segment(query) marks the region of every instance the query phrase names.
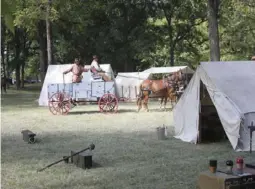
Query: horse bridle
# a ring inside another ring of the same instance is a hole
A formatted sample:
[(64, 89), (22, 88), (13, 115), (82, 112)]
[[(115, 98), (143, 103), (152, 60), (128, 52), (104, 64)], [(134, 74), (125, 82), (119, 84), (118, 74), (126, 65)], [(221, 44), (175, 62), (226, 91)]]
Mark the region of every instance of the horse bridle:
[[(165, 78), (163, 79), (164, 83), (164, 87), (167, 88), (173, 88), (176, 94), (177, 92), (181, 87), (184, 82), (183, 79), (184, 81), (183, 77), (183, 73), (181, 71), (181, 75), (175, 75), (174, 79), (170, 78), (172, 77), (165, 79)], [(182, 84), (179, 84), (180, 83)]]

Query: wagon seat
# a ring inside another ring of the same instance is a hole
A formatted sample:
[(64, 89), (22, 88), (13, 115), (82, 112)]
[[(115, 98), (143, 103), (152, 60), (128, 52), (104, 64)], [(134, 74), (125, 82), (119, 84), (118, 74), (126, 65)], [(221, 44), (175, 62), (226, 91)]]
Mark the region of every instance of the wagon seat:
[(89, 69), (89, 72), (91, 72), (92, 79), (95, 80), (102, 80), (103, 82), (103, 80), (102, 76), (98, 75), (99, 74), (95, 71), (92, 70), (94, 69)]

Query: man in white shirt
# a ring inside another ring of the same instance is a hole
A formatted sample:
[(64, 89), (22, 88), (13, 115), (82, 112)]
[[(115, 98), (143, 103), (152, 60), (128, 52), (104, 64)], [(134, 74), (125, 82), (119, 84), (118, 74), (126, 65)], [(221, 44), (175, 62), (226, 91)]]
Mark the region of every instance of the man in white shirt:
[(111, 80), (107, 75), (106, 77), (105, 73), (101, 68), (98, 62), (98, 58), (95, 54), (93, 57), (93, 60), (91, 64), (91, 71), (92, 73), (100, 75), (104, 80), (105, 81), (111, 81)]
[(93, 57), (93, 60), (91, 64), (91, 68), (94, 68), (96, 70), (94, 71), (101, 72), (102, 72), (102, 68), (101, 70), (99, 63), (98, 62), (98, 58), (95, 54)]

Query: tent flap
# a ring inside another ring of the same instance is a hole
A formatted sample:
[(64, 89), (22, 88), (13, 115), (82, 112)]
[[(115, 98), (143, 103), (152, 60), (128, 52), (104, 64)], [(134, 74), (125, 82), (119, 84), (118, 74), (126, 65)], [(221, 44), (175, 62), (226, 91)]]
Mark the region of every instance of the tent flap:
[(193, 76), (188, 86), (176, 105), (173, 111), (174, 118), (175, 134), (175, 138), (177, 138), (187, 142), (196, 143), (197, 141), (198, 132), (199, 112), (199, 98), (200, 78), (198, 72), (196, 72)]
[(241, 120), (241, 116), (239, 111), (236, 107), (234, 103), (222, 92), (219, 90), (210, 78), (206, 73), (204, 69), (200, 67), (198, 70), (201, 79), (203, 83), (206, 87), (212, 101), (213, 102), (218, 114), (224, 129), (229, 140), (234, 149), (236, 149), (239, 137), (239, 131)]

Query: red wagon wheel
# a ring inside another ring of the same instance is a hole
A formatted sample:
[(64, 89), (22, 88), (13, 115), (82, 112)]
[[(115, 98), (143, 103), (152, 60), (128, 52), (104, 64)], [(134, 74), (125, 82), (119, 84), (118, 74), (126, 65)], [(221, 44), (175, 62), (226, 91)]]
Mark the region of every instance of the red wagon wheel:
[(62, 92), (59, 92), (55, 93), (50, 97), (48, 102), (49, 110), (50, 110), (52, 114), (56, 115), (58, 114), (65, 115), (70, 111), (71, 105), (71, 100), (70, 96), (66, 93)]
[(100, 99), (98, 103), (99, 104), (99, 108), (100, 112), (108, 113), (109, 112), (114, 112), (116, 113), (118, 109), (118, 100), (115, 95), (108, 93), (109, 94), (104, 94)]

